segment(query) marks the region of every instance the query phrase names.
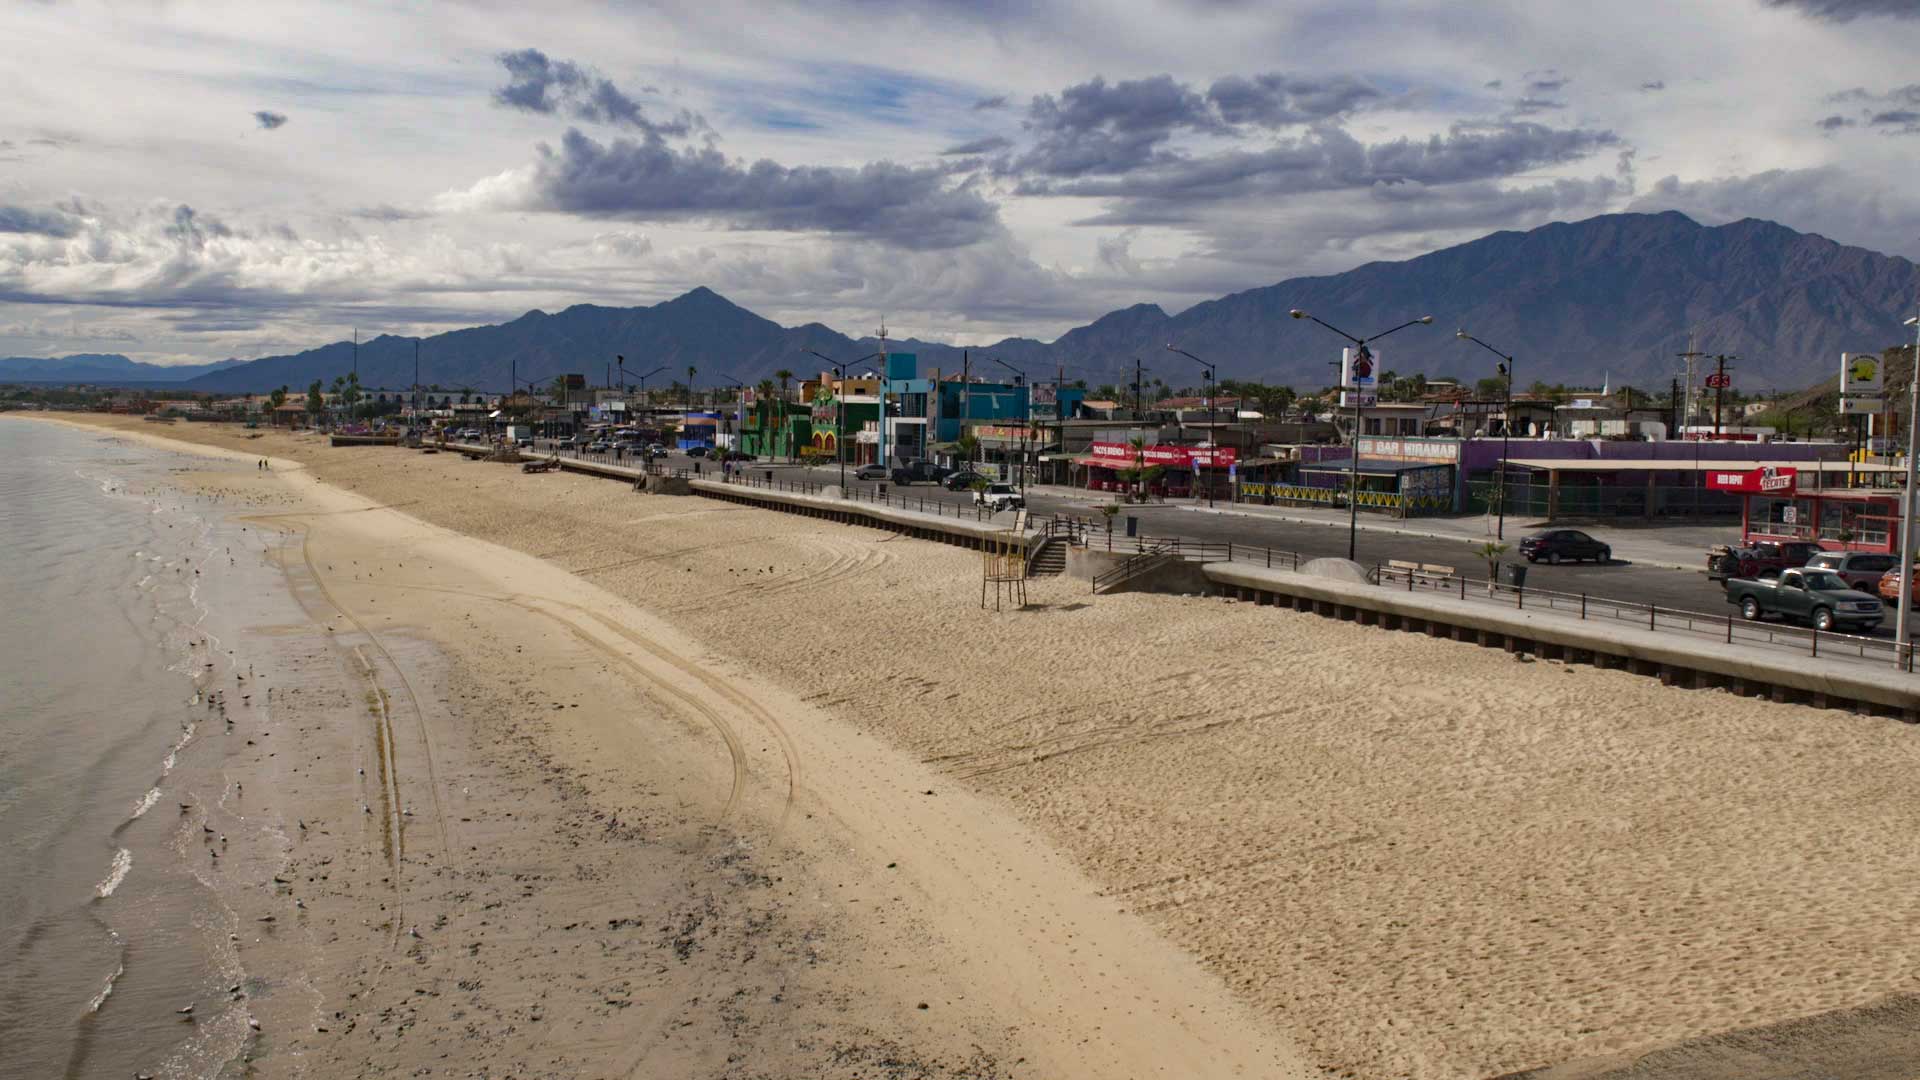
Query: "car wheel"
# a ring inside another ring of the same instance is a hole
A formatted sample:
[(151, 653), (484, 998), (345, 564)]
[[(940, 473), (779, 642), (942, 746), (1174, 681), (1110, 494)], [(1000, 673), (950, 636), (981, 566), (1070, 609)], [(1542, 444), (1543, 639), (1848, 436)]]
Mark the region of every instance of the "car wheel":
[(1740, 603), (1740, 610), (1743, 618), (1748, 621), (1759, 621), (1763, 614), (1756, 600), (1752, 597), (1746, 597)]
[(1830, 632), (1834, 629), (1835, 623), (1833, 614), (1829, 609), (1819, 608), (1813, 612), (1813, 624), (1819, 631)]
[(1529, 564), (1537, 563), (1537, 556), (1528, 553), (1525, 557)]
[(1597, 556), (1596, 563), (1603, 565), (1610, 564), (1612, 560), (1610, 548), (1602, 548)]
[(1550, 565), (1559, 565), (1563, 559), (1558, 551), (1548, 553), (1547, 560)]

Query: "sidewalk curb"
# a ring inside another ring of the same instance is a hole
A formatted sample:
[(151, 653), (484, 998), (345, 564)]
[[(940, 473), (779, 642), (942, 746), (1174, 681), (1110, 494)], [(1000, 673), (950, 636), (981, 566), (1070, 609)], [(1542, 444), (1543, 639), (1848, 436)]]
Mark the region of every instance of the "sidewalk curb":
[[(1273, 520), (1302, 525), (1320, 525), (1337, 528), (1339, 523), (1300, 518), (1288, 515), (1196, 506), (1179, 506), (1174, 508), (1189, 512), (1237, 516), (1257, 520)], [(1365, 523), (1360, 523), (1356, 527), (1364, 531), (1443, 541), (1473, 543), (1475, 538), (1462, 536), (1456, 533), (1443, 533)], [(1629, 558), (1631, 564), (1683, 571), (1702, 572), (1701, 567), (1647, 558)]]

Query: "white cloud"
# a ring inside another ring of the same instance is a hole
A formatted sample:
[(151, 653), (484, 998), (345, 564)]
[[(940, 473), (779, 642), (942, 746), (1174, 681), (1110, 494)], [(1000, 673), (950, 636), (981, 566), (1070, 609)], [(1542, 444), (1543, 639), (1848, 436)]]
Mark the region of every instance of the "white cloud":
[[(0, 351), (82, 351), (107, 335), (132, 356), (206, 359), (339, 339), (350, 324), (399, 332), (510, 318), (530, 306), (652, 302), (704, 283), (773, 317), (859, 329), (882, 314), (931, 334), (1047, 336), (1141, 299), (1176, 309), (1219, 292), (1421, 251), (1487, 231), (1638, 206), (1679, 208), (1713, 221), (1751, 215), (1913, 255), (1920, 218), (1902, 187), (1911, 140), (1885, 137), (1896, 105), (1828, 99), (1853, 89), (1893, 101), (1906, 58), (1920, 46), (1920, 21), (1896, 18), (1891, 0), (1759, 0), (1677, 9), (1662, 0), (1619, 0), (1607, 16), (1511, 0), (1467, 7), (1401, 0), (1363, 10), (1326, 0), (1281, 7), (1159, 0), (1043, 0), (1025, 5), (831, 0), (789, 6), (710, 0), (643, 8), (455, 6), (415, 10), (372, 4), (135, 7), (87, 1), (0, 8), (0, 34), (16, 42), (0, 123)], [(1303, 146), (1400, 148), (1389, 183), (1290, 184), (1222, 173)], [(727, 167), (667, 172), (700, 181), (662, 198), (616, 139), (673, 138), (677, 164), (711, 143)], [(1550, 132), (1614, 133), (1617, 145), (1575, 136), (1560, 153), (1448, 136), (1498, 122), (1527, 97)], [(1093, 170), (1070, 197), (973, 171), (1038, 149)], [(534, 147), (562, 146), (570, 122), (600, 151), (561, 161), (602, 165), (588, 187), (558, 185)], [(1043, 94), (1070, 131), (1026, 128)], [(739, 178), (764, 159), (785, 182), (756, 189)], [(509, 73), (498, 58), (531, 49), (550, 63)], [(1613, 167), (1622, 151), (1655, 186)], [(1381, 24), (1423, 27), (1419, 34), (1381, 35)], [(255, 114), (293, 118), (268, 129)], [(940, 251), (906, 241), (936, 235)]]

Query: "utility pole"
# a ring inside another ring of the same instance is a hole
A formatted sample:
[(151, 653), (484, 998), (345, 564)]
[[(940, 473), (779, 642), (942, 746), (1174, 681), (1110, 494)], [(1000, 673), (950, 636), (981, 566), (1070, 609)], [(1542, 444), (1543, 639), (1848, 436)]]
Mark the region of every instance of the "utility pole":
[[(963, 350), (963, 366), (962, 413), (958, 438), (965, 435), (971, 414), (970, 350)], [(970, 455), (967, 465), (971, 467), (973, 463)]]
[(420, 387), (419, 368), (420, 341), (416, 338), (414, 349), (414, 368), (412, 401), (414, 413), (414, 423), (418, 424), (419, 404), (419, 391)]
[(1722, 354), (1715, 357), (1717, 367), (1714, 381), (1715, 401), (1714, 406), (1715, 412), (1714, 427), (1715, 439), (1721, 438), (1722, 430), (1722, 407), (1725, 387), (1728, 381), (1726, 373), (1727, 362), (1739, 358)]
[(358, 348), (357, 331), (357, 327), (353, 331), (352, 371), (357, 383), (357, 352)]
[(1916, 452), (1920, 450), (1920, 314), (1905, 321), (1916, 328), (1916, 344), (1910, 360), (1908, 445), (1905, 466), (1899, 555), (1900, 587), (1903, 593), (1897, 605), (1895, 667), (1912, 668), (1911, 649), (1911, 611), (1914, 592), (1914, 525), (1916, 485)]
[(881, 365), (878, 399), (879, 404), (878, 413), (879, 418), (876, 459), (876, 463), (886, 467), (887, 459), (887, 396), (890, 385), (888, 366), (889, 362), (887, 351), (887, 330), (883, 318), (877, 334), (879, 342), (879, 353)]
[(1695, 360), (1706, 355), (1695, 350), (1694, 334), (1690, 330), (1687, 351), (1677, 355), (1685, 362), (1685, 398), (1681, 422), (1683, 427), (1691, 422), (1694, 414), (1694, 395), (1696, 383)]
[(1681, 403), (1681, 383), (1676, 377), (1671, 382), (1670, 390), (1669, 411), (1673, 421), (1668, 435), (1670, 439), (1680, 434), (1682, 411), (1683, 407)]
[(1135, 392), (1135, 421), (1139, 422), (1143, 416), (1142, 379), (1144, 369), (1140, 359), (1135, 356), (1136, 366), (1136, 375), (1133, 385)]

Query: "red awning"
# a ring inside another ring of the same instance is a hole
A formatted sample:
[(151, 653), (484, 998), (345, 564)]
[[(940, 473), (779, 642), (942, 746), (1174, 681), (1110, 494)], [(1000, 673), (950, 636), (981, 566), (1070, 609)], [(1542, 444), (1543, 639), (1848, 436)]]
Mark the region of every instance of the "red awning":
[(1113, 470), (1122, 470), (1132, 468), (1132, 464), (1126, 461), (1102, 456), (1082, 456), (1074, 459), (1075, 464), (1091, 467), (1103, 468)]

